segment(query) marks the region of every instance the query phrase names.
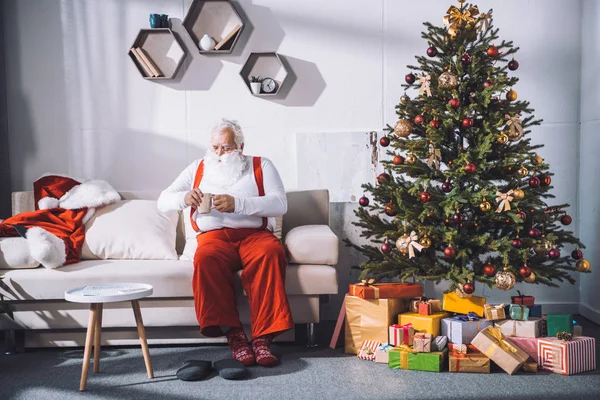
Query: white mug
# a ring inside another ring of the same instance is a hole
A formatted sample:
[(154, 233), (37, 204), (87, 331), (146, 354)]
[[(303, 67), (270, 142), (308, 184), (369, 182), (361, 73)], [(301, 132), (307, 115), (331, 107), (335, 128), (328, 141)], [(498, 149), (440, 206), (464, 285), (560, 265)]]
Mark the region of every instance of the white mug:
[(212, 199), (212, 195), (209, 193), (203, 193), (203, 195), (201, 198), (201, 202), (197, 209), (197, 211), (201, 214), (206, 214), (210, 213), (211, 208), (213, 208)]

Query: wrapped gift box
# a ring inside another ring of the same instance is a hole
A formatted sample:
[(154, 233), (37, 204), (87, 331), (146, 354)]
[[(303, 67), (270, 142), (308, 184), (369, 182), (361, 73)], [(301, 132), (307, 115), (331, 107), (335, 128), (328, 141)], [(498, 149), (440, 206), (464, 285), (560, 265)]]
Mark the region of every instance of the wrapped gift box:
[(449, 347), (454, 353), (459, 354), (467, 354), (468, 348), (466, 344), (462, 344), (452, 343)]
[(482, 353), (477, 350), (473, 345), (469, 345), (466, 354), (457, 352), (453, 350), (450, 351), (449, 358), (449, 371), (452, 372), (477, 373), (490, 373), (490, 359)]
[(413, 312), (419, 313), (423, 315), (428, 315), (441, 312), (441, 304), (440, 300), (434, 299), (428, 299), (423, 297), (423, 298), (410, 301), (410, 311)]
[[(542, 318), (542, 306), (538, 304), (531, 306), (527, 306), (529, 309), (529, 317)], [(505, 308), (504, 308), (507, 318), (510, 317), (510, 305), (512, 304), (505, 305)]]
[(398, 283), (389, 283), (373, 284), (368, 281), (364, 281), (361, 283), (349, 285), (349, 294), (363, 299), (377, 299), (398, 298), (409, 299), (415, 297), (421, 297), (423, 292), (423, 288), (420, 284)]
[(439, 372), (442, 370), (447, 352), (447, 349), (441, 352), (419, 353), (414, 353), (411, 349), (404, 347), (397, 348), (389, 350), (389, 361), (388, 366), (393, 369), (417, 370), (420, 371)]
[(415, 333), (413, 341), (413, 351), (418, 352), (431, 352), (432, 335), (428, 333)]
[(501, 320), (506, 319), (505, 307), (504, 304), (494, 305), (492, 305), (484, 304), (484, 315), (486, 319), (491, 321), (494, 320)]
[(538, 371), (538, 366), (537, 361), (528, 361), (523, 364), (522, 369), (525, 372), (533, 373), (537, 373)]
[(461, 298), (453, 292), (448, 293), (443, 293), (443, 303), (442, 308), (444, 311), (448, 311), (466, 315), (470, 312), (474, 312), (477, 316), (482, 317), (484, 316), (484, 304), (486, 303), (486, 299), (482, 297), (474, 296), (467, 298)]
[(345, 353), (356, 354), (364, 340), (375, 340), (383, 343), (388, 341), (388, 330), (389, 326), (395, 323), (398, 315), (407, 309), (407, 300), (403, 299), (388, 299), (366, 300), (358, 297), (347, 295), (345, 299), (345, 304), (346, 316), (344, 324), (345, 330)]
[(375, 362), (378, 363), (382, 363), (387, 364), (389, 360), (389, 351), (393, 348), (395, 348), (387, 343), (383, 343), (376, 349), (375, 354)]
[(538, 338), (538, 364), (541, 369), (564, 375), (571, 375), (587, 371), (595, 370), (596, 366), (595, 351), (595, 339), (591, 337), (575, 337), (569, 341), (562, 341), (556, 338)]
[(464, 320), (468, 317), (462, 316), (458, 316), (451, 318), (445, 318), (441, 320), (442, 335), (448, 337), (449, 342), (460, 344), (470, 344), (477, 334), (482, 330), (488, 326), (493, 326), (493, 321), (489, 321), (485, 319), (470, 320)]
[(509, 307), (509, 315), (511, 319), (518, 320), (528, 320), (529, 318), (529, 309), (527, 306), (516, 304), (510, 304)]
[(439, 336), (440, 332), (440, 321), (449, 315), (445, 312), (432, 314), (427, 316), (421, 315), (417, 313), (411, 312), (403, 313), (398, 316), (399, 325), (413, 324), (412, 326), (416, 332), (429, 333), (434, 337)]
[(374, 361), (375, 359), (375, 353), (378, 347), (380, 346), (381, 342), (377, 341), (369, 340), (365, 340), (362, 345), (357, 355), (359, 359)]
[(528, 296), (522, 295), (520, 291), (518, 291), (519, 295), (520, 296), (511, 296), (511, 303), (516, 304), (518, 304), (528, 306), (534, 306), (535, 302), (535, 298), (532, 296)]
[(432, 351), (441, 351), (445, 349), (447, 345), (449, 339), (445, 336), (438, 336), (433, 339), (432, 344)]
[(526, 321), (514, 320), (510, 320), (496, 321), (495, 325), (500, 327), (504, 335), (510, 337), (514, 336), (519, 337), (535, 338), (541, 336), (541, 318), (532, 318)]
[(523, 364), (529, 357), (529, 355), (513, 343), (507, 340), (499, 327), (489, 326), (476, 335), (472, 343), (476, 348), (493, 361), (505, 371), (511, 375), (515, 372), (520, 369)]
[(414, 329), (411, 324), (402, 325), (394, 324), (389, 327), (389, 343), (393, 346), (399, 346), (403, 344), (413, 346)]
[(531, 360), (535, 361), (537, 364), (538, 356), (538, 338), (526, 337), (510, 337), (506, 339), (513, 343), (528, 354)]
[(566, 332), (573, 333), (573, 322), (571, 314), (546, 314), (546, 320), (547, 336), (553, 337), (559, 332)]

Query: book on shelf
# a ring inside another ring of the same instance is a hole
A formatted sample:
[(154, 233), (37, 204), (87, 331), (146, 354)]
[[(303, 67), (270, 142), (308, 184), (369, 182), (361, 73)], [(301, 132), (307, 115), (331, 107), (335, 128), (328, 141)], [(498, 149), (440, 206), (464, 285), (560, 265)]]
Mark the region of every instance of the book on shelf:
[(148, 66), (149, 66), (153, 73), (154, 77), (158, 77), (163, 76), (162, 72), (160, 70), (149, 55), (148, 54), (143, 48), (137, 48), (137, 50)]
[(238, 24), (220, 41), (215, 45), (214, 50), (222, 50), (225, 45), (232, 40), (234, 36), (238, 33), (241, 28), (241, 24)]
[(142, 69), (147, 77), (153, 77), (153, 74), (149, 67), (145, 62), (141, 56), (137, 51), (137, 49), (132, 47), (130, 50), (131, 53), (135, 58), (138, 63), (142, 68)]

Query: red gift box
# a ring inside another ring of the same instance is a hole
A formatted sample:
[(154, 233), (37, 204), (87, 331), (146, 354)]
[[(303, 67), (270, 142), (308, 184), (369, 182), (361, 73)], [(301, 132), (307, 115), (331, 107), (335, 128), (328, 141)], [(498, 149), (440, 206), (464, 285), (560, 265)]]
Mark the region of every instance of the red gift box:
[(406, 298), (421, 297), (423, 293), (423, 288), (420, 284), (398, 283), (387, 283), (375, 284), (373, 279), (367, 280), (369, 281), (363, 280), (361, 283), (349, 285), (349, 294), (364, 299), (375, 299), (398, 298)]
[(519, 295), (520, 296), (511, 296), (511, 302), (514, 304), (518, 304), (528, 306), (534, 306), (535, 302), (535, 298), (532, 296), (528, 296), (522, 295), (520, 291), (518, 291)]

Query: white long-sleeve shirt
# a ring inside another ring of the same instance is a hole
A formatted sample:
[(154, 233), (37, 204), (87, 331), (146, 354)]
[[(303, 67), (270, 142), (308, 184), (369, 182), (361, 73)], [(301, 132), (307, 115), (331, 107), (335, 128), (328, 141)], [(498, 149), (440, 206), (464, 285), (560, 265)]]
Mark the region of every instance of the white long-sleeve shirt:
[[(246, 156), (247, 167), (244, 175), (234, 184), (225, 190), (211, 186), (203, 179), (200, 184), (200, 189), (203, 193), (218, 194), (227, 194), (233, 196), (235, 200), (235, 209), (233, 213), (223, 213), (213, 208), (208, 214), (194, 213), (194, 219), (199, 229), (204, 232), (224, 228), (258, 228), (262, 226), (262, 217), (268, 217), (268, 229), (272, 231), (275, 229), (275, 217), (284, 215), (287, 210), (287, 200), (285, 190), (280, 177), (274, 165), (269, 159), (262, 157), (261, 161), (263, 176), (264, 196), (259, 196), (258, 189), (253, 172), (252, 156)], [(194, 178), (201, 160), (199, 159), (190, 164), (159, 197), (157, 204), (160, 211), (185, 210), (184, 217), (189, 218), (189, 207), (184, 203), (185, 195), (193, 188)]]

